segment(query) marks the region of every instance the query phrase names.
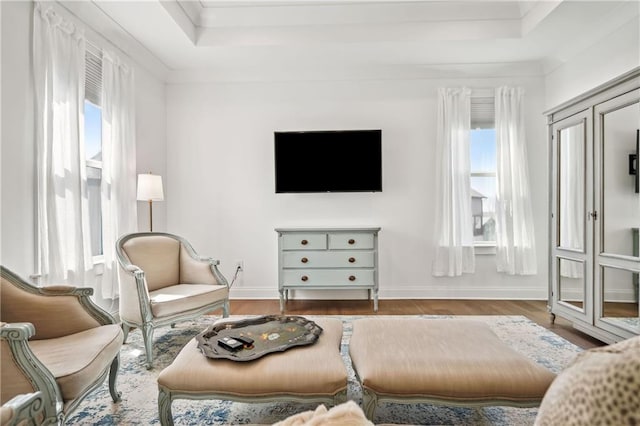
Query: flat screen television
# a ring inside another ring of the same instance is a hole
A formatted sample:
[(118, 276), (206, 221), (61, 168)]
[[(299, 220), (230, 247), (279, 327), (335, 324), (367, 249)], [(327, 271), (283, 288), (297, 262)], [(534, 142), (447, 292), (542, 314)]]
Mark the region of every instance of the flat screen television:
[(378, 192), (382, 190), (381, 130), (342, 130), (338, 131), (316, 131), (274, 132), (275, 162), (275, 193), (342, 192)]

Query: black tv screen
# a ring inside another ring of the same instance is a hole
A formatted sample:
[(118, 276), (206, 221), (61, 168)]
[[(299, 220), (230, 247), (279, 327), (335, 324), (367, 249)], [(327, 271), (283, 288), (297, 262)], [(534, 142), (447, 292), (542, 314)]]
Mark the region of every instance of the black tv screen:
[(381, 130), (343, 130), (341, 131), (321, 131), (275, 132), (274, 136), (275, 154), (275, 193), (334, 192), (375, 192), (382, 191)]

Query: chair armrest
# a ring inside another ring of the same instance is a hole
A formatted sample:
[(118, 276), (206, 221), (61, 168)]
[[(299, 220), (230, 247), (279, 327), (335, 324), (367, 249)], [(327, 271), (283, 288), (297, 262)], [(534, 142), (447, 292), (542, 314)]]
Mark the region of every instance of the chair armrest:
[(212, 265), (216, 266), (220, 264), (220, 261), (216, 259), (210, 258), (212, 257), (207, 257), (196, 255), (195, 259), (202, 262), (207, 262), (211, 264)]
[(39, 422), (39, 417), (44, 407), (44, 401), (42, 392), (38, 391), (33, 393), (21, 394), (16, 396), (2, 405), (0, 418), (2, 418), (1, 426), (17, 426), (24, 422), (24, 424), (37, 424), (34, 422)]
[(56, 418), (55, 409), (56, 405), (63, 403), (62, 395), (54, 376), (42, 362), (33, 353), (28, 343), (28, 339), (35, 335), (36, 331), (32, 323), (3, 323), (0, 327), (0, 341), (2, 345), (3, 356), (9, 353), (13, 361), (3, 358), (2, 369), (3, 392), (18, 394), (28, 393), (32, 391), (39, 391), (46, 418)]
[(121, 320), (130, 322), (141, 323), (146, 323), (154, 319), (150, 307), (150, 297), (147, 285), (144, 271), (139, 267), (128, 262), (123, 256), (119, 261), (120, 271), (120, 310)]

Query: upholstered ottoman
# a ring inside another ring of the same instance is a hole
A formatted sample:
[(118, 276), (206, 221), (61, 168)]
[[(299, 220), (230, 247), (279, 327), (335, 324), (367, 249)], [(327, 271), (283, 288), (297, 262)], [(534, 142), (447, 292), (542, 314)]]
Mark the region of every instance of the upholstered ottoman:
[(449, 319), (387, 319), (369, 318), (353, 321), (353, 333), (349, 344), (351, 360), (362, 387), (364, 411), (369, 419), (373, 419), (375, 408), (379, 402), (415, 403), (422, 402), (445, 405), (474, 406), (504, 405), (523, 407), (538, 406), (555, 375), (507, 346), (492, 331), (485, 323), (477, 321)]
[(347, 384), (347, 371), (340, 354), (340, 348), (342, 336), (342, 321), (330, 318), (314, 320), (324, 331), (313, 345), (296, 347), (283, 352), (271, 354), (255, 360), (246, 362), (239, 362), (223, 359), (210, 359), (204, 356), (197, 347), (197, 343), (194, 338), (180, 351), (173, 363), (163, 370), (158, 377), (159, 392), (158, 401), (160, 421), (162, 425), (173, 425), (171, 406), (173, 400), (178, 399), (202, 400), (207, 399), (221, 399), (245, 402), (292, 401), (337, 404), (346, 400)]

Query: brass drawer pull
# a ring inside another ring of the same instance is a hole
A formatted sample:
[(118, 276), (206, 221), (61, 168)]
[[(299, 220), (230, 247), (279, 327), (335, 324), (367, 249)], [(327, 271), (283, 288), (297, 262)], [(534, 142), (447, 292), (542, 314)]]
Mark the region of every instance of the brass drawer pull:
[(349, 275), (349, 280), (351, 281), (355, 281), (356, 279), (356, 277), (352, 275), (350, 277)]
[(308, 240), (304, 239), (301, 241), (301, 245), (306, 245), (308, 244)]
[(353, 239), (349, 239), (348, 242), (349, 245), (351, 245), (355, 244), (355, 240)]
[(301, 259), (302, 264), (303, 263), (307, 263), (308, 262), (308, 258), (304, 257)]
[(356, 259), (354, 257), (350, 257), (348, 260), (349, 263), (355, 263)]
[(308, 281), (308, 276), (304, 275), (301, 277), (301, 280), (305, 282)]

